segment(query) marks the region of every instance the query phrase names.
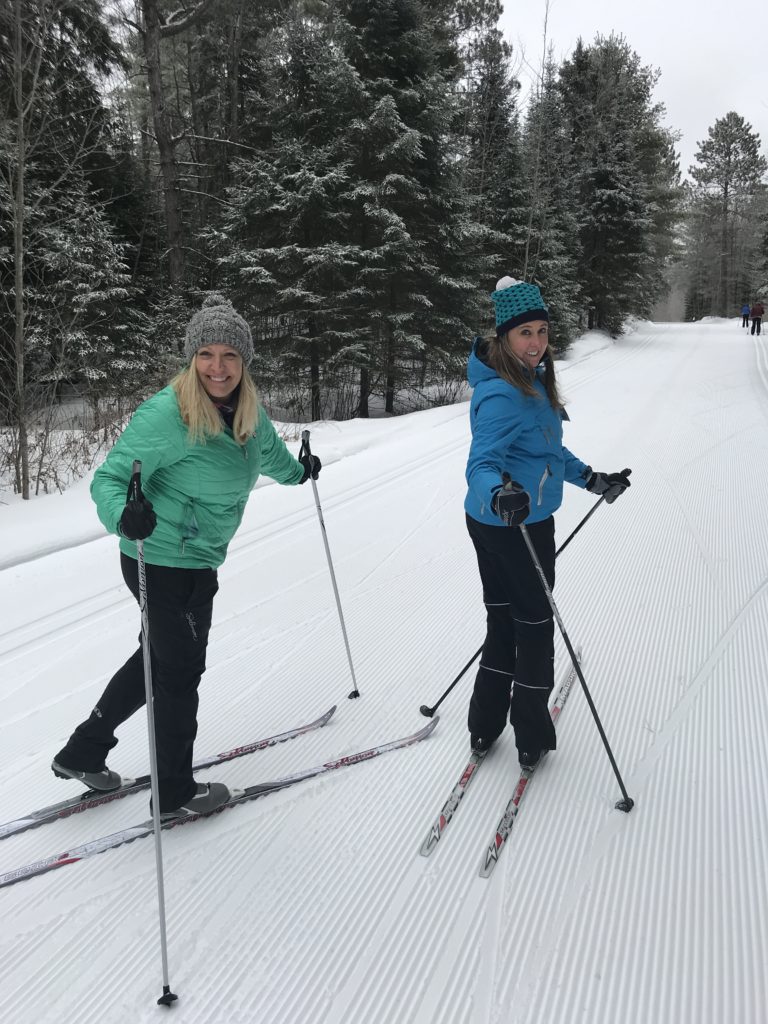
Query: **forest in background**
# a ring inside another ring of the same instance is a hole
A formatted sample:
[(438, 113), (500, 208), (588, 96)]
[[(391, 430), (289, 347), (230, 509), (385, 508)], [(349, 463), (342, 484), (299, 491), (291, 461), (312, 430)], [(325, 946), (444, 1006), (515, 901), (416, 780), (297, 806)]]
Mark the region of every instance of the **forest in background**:
[[(685, 295), (686, 319), (736, 314), (742, 303), (768, 292), (767, 170), (758, 133), (734, 111), (715, 118), (683, 182), (675, 149), (677, 137), (652, 95), (658, 76), (621, 36), (596, 37), (556, 63), (544, 37), (539, 75), (530, 95), (522, 98), (514, 54), (498, 29), (499, 0), (146, 0), (8, 0), (0, 12), (0, 475), (25, 497), (83, 470), (98, 448), (109, 445), (129, 412), (178, 368), (186, 322), (209, 290), (224, 291), (252, 326), (256, 350), (253, 370), (269, 410), (295, 422), (362, 415), (451, 400), (462, 385), (470, 338), (491, 328), (489, 294), (502, 273), (539, 283), (551, 308), (553, 345), (560, 353), (581, 330), (598, 327), (618, 338), (630, 317), (647, 317), (674, 278)], [(62, 398), (78, 395), (78, 430), (61, 430)]]

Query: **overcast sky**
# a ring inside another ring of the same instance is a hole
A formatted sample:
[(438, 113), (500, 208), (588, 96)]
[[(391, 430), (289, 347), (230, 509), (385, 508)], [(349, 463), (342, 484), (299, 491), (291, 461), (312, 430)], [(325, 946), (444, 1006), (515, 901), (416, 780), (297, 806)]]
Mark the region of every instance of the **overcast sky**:
[[(550, 0), (548, 35), (558, 61), (571, 53), (579, 37), (591, 43), (597, 34), (621, 33), (644, 64), (658, 68), (662, 74), (656, 88), (656, 99), (667, 107), (666, 125), (683, 133), (678, 145), (682, 173), (686, 173), (700, 142), (717, 119), (732, 109), (747, 119), (761, 136), (763, 155), (768, 154), (768, 21), (764, 0), (732, 0), (726, 3), (710, 0)], [(522, 52), (535, 69), (540, 67), (546, 0), (504, 0), (505, 10), (500, 24), (519, 61)], [(531, 72), (524, 67), (519, 72), (525, 94), (530, 88)]]

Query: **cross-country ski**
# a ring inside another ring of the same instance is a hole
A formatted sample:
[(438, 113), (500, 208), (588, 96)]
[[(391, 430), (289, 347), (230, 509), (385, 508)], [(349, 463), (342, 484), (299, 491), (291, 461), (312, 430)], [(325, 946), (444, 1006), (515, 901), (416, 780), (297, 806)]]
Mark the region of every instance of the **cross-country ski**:
[[(502, 850), (507, 841), (520, 807), (521, 802), (536, 771), (546, 760), (545, 754), (535, 767), (521, 769), (517, 783), (498, 824), (492, 841), (487, 847), (480, 871), (481, 877), (489, 877), (498, 860)], [(551, 717), (554, 726), (557, 722), (570, 693), (577, 675), (576, 668), (573, 664), (558, 690), (551, 708)], [(581, 651), (578, 656), (581, 661)]]
[[(422, 843), (420, 850), (421, 856), (429, 856), (434, 850), (446, 831), (467, 791), (470, 784), (477, 774), (486, 757), (488, 752), (473, 752), (453, 789)], [(557, 720), (576, 676), (575, 669), (571, 664), (558, 687), (550, 712), (554, 724)], [(531, 772), (523, 771), (520, 776), (530, 778)]]
[[(314, 767), (294, 772), (273, 780), (253, 785), (240, 790), (233, 790), (229, 800), (215, 810), (204, 814), (191, 814), (162, 822), (160, 829), (164, 831), (205, 818), (210, 817), (230, 808), (236, 807), (271, 793), (288, 788), (298, 783), (339, 769), (366, 762), (383, 754), (415, 744), (431, 735), (440, 720), (438, 715), (415, 733), (396, 740), (387, 742), (357, 753), (347, 755)], [(65, 852), (41, 859), (4, 873), (0, 874), (0, 888), (46, 873), (60, 867), (77, 862), (153, 834), (154, 828), (152, 819), (142, 823), (76, 846)]]
[[(0, 825), (0, 840), (39, 826), (80, 813), (88, 809), (103, 805), (149, 788), (150, 776), (146, 774), (134, 779), (123, 779), (122, 784), (118, 789), (104, 792), (89, 790), (75, 797), (46, 806)], [(336, 710), (336, 704), (319, 717), (311, 722), (262, 739), (241, 745), (221, 753), (199, 759), (193, 764), (193, 771), (197, 772), (279, 744), (306, 734), (324, 726), (329, 722)]]

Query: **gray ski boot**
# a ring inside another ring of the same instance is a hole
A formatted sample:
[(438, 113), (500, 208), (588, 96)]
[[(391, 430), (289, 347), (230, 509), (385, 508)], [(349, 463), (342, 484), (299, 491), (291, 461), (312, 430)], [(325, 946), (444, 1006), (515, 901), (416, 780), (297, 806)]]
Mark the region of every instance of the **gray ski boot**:
[(221, 783), (213, 782), (214, 783), (202, 784), (198, 783), (196, 795), (192, 797), (182, 806), (174, 810), (166, 812), (161, 811), (160, 816), (161, 820), (167, 820), (197, 814), (205, 814), (214, 811), (228, 802), (232, 794), (227, 786)]
[(121, 786), (122, 780), (119, 774), (107, 768), (97, 772), (83, 772), (68, 768), (54, 760), (51, 766), (53, 772), (58, 778), (72, 779), (83, 783), (91, 789), (99, 791), (109, 791), (117, 789)]

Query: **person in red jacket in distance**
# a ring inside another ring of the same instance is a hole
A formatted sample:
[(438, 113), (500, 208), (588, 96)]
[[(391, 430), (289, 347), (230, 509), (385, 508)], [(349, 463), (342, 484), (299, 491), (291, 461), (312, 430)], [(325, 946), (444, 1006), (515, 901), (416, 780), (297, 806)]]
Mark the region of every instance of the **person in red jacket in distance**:
[(761, 301), (757, 301), (750, 309), (751, 326), (750, 335), (761, 335), (761, 322), (764, 315), (764, 306)]

